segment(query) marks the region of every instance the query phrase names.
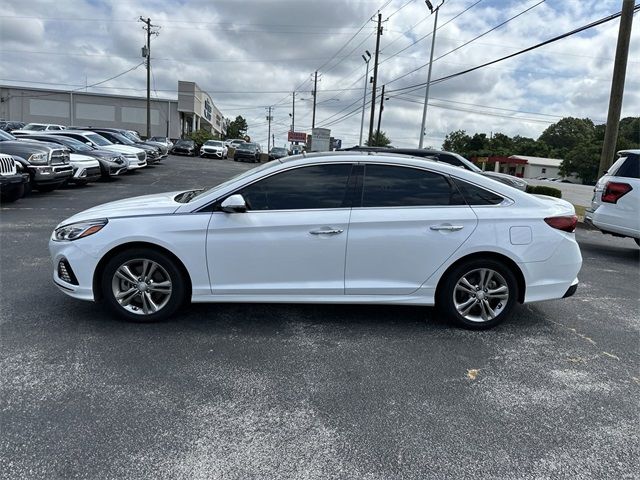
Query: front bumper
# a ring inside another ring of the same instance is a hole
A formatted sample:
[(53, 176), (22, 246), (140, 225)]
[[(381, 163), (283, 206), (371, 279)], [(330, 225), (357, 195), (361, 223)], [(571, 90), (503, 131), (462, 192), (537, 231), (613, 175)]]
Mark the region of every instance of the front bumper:
[(70, 165), (55, 165), (53, 166), (31, 166), (30, 169), (33, 173), (34, 182), (38, 185), (63, 184), (73, 176), (73, 167)]
[[(93, 275), (99, 260), (90, 253), (81, 247), (82, 240), (70, 241), (57, 241), (49, 240), (49, 249), (53, 263), (53, 281), (59, 289), (68, 295), (75, 298), (90, 301), (94, 300), (93, 285)], [(64, 280), (60, 275), (59, 264), (64, 260), (69, 271), (72, 271), (72, 277), (76, 284)]]
[(200, 153), (201, 156), (210, 156), (218, 158), (223, 158), (223, 151), (209, 150), (201, 150)]
[(86, 167), (81, 165), (77, 166), (74, 166), (74, 170), (72, 178), (68, 181), (71, 183), (84, 183), (97, 180), (101, 175), (101, 171), (99, 166), (90, 166)]

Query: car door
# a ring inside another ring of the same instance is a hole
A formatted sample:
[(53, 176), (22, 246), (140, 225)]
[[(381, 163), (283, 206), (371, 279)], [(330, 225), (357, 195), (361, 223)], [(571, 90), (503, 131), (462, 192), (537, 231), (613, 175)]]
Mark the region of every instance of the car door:
[(404, 166), (371, 163), (364, 166), (361, 205), (353, 207), (350, 221), (345, 278), (345, 293), (350, 295), (389, 294), (402, 295), (414, 292), (465, 242), (477, 225), (477, 218), (472, 209), (466, 204), (455, 186), (447, 176), (426, 169)]
[(233, 194), (241, 194), (248, 205), (245, 213), (227, 213), (214, 209), (207, 236), (207, 258), (213, 294), (278, 295), (344, 295), (345, 254), (350, 211), (349, 182), (352, 163), (333, 163), (302, 166), (279, 172), (237, 190)]

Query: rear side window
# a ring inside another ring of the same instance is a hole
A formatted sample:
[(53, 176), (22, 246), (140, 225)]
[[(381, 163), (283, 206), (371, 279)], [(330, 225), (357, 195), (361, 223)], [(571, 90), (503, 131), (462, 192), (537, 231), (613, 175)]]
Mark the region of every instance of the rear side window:
[(454, 181), (462, 194), (467, 204), (472, 206), (485, 205), (496, 205), (501, 203), (504, 199), (502, 196), (470, 183), (461, 180), (455, 177)]
[(324, 209), (345, 207), (347, 199), (347, 187), (350, 173), (352, 168), (352, 164), (334, 164), (303, 167), (276, 174), (252, 184), (237, 192), (243, 195), (250, 211), (273, 210)]
[(625, 157), (620, 157), (613, 166), (609, 169), (609, 174), (615, 176), (629, 178), (633, 178), (637, 179), (640, 178), (640, 156), (631, 154)]
[(464, 205), (464, 201), (455, 187), (445, 176), (424, 170), (407, 167), (403, 167), (383, 165), (366, 165), (363, 183), (362, 207), (399, 207)]

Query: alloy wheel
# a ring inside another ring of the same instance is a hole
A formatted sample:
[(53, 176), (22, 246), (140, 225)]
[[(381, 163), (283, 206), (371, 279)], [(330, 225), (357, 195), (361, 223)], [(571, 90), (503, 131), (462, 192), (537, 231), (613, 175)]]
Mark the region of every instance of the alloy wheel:
[(126, 261), (116, 269), (112, 279), (112, 292), (115, 299), (122, 308), (131, 313), (139, 315), (150, 315), (158, 312), (168, 304), (172, 294), (172, 281), (167, 271), (158, 263), (150, 259), (139, 258)]
[(509, 299), (509, 287), (504, 277), (496, 271), (488, 268), (481, 268), (469, 271), (458, 280), (453, 291), (453, 302), (458, 313), (468, 321), (480, 323), (490, 321), (498, 317), (507, 306)]

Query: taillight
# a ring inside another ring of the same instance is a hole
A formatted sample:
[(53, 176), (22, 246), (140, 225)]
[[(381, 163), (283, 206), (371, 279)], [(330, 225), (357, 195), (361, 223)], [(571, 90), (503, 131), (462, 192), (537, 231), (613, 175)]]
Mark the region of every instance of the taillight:
[(543, 219), (547, 224), (553, 228), (564, 231), (569, 233), (573, 233), (575, 231), (577, 223), (577, 218), (576, 214), (571, 216), (566, 216), (550, 217)]
[(631, 185), (625, 183), (615, 182), (607, 182), (604, 188), (601, 198), (602, 202), (611, 203), (616, 203), (623, 196), (633, 189), (632, 188)]

